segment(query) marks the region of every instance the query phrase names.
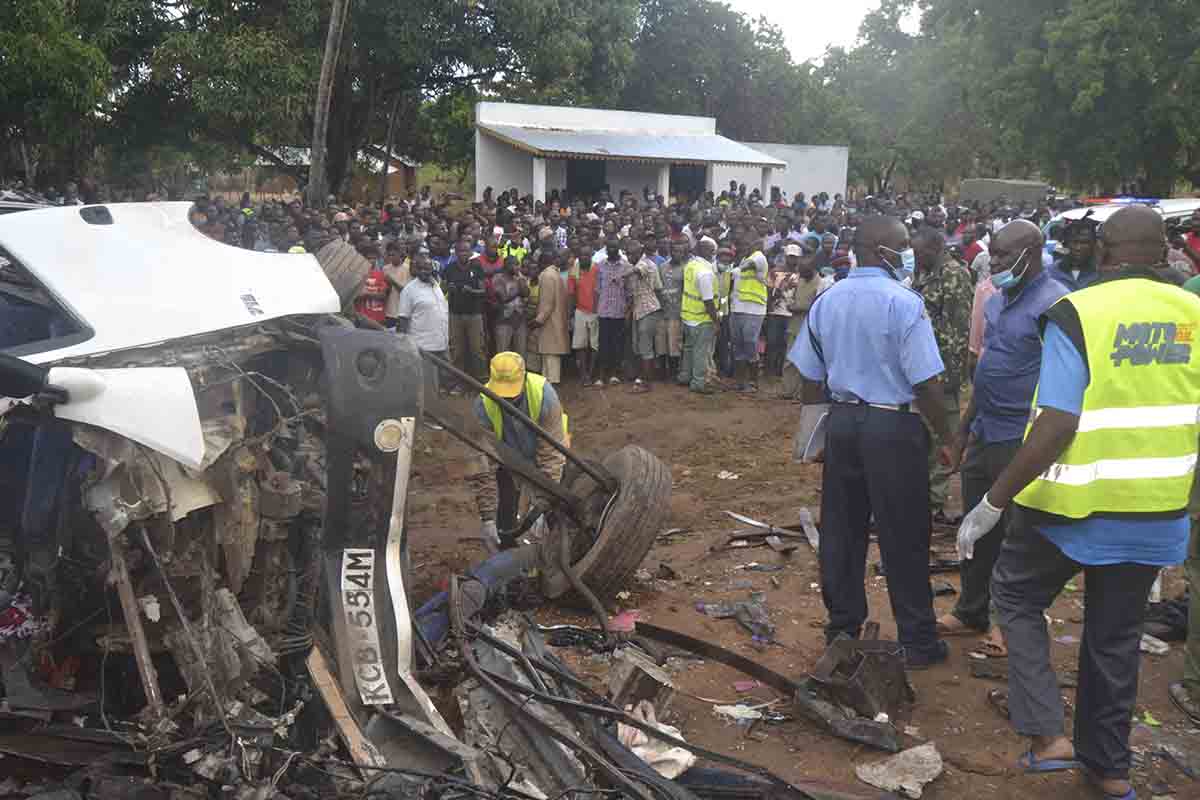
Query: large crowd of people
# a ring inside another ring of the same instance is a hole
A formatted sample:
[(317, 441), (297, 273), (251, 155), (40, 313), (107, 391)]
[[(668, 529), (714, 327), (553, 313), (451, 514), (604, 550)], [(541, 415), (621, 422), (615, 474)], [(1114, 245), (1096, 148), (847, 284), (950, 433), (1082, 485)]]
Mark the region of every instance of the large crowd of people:
[[(925, 297), (949, 370), (948, 393), (971, 376), (982, 335), (983, 305), (991, 291), (988, 244), (995, 232), (1013, 220), (1025, 219), (1039, 226), (1074, 202), (1063, 199), (1034, 204), (947, 205), (940, 196), (889, 195), (848, 201), (839, 194), (787, 197), (775, 190), (769, 199), (734, 183), (721, 193), (668, 199), (648, 191), (570, 199), (554, 191), (543, 203), (512, 188), (497, 195), (489, 186), (478, 203), (465, 203), (455, 196), (435, 197), (427, 187), (381, 204), (343, 204), (331, 195), (322, 209), (308, 207), (299, 199), (230, 202), (221, 196), (197, 199), (192, 220), (206, 235), (229, 244), (269, 252), (315, 252), (335, 238), (351, 244), (374, 265), (355, 303), (355, 312), (385, 327), (407, 331), (426, 349), (447, 354), (459, 368), (483, 381), (491, 355), (511, 350), (555, 384), (572, 375), (586, 385), (631, 383), (631, 391), (646, 392), (659, 381), (678, 381), (701, 395), (725, 389), (753, 393), (765, 378), (779, 378), (779, 394), (800, 400), (800, 379), (786, 356), (816, 296), (846, 276), (854, 264), (853, 237), (863, 215), (883, 214), (902, 220), (912, 235), (914, 257), (893, 257), (895, 275)], [(1096, 225), (1071, 225), (1060, 256), (1045, 255), (1058, 280), (1076, 287), (1088, 281), (1073, 264), (1088, 259)], [(1181, 278), (1195, 273), (1200, 255), (1194, 232), (1171, 250)], [(935, 495), (945, 495), (944, 475), (936, 481)], [(444, 389), (455, 394), (462, 389), (450, 380)]]

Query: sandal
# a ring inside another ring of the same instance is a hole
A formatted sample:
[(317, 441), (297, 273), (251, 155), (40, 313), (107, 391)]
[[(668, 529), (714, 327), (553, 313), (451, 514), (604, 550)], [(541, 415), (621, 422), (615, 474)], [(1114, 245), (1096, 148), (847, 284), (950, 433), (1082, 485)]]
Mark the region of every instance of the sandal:
[(1089, 768), (1081, 764), (1081, 770), (1087, 781), (1097, 789), (1106, 800), (1137, 800), (1137, 795), (1131, 784), (1130, 790), (1124, 794), (1119, 795), (1106, 792), (1101, 788), (1100, 783), (1101, 778)]
[(1018, 759), (1018, 765), (1027, 773), (1048, 773), (1074, 770), (1081, 766), (1080, 762), (1074, 759), (1056, 759), (1050, 758), (1038, 759), (1034, 756), (1032, 748)]
[(941, 637), (947, 637), (977, 635), (982, 632), (977, 629), (969, 626), (951, 615), (957, 624), (953, 625), (946, 625), (940, 619), (936, 623), (936, 632)]
[(986, 659), (1004, 659), (1008, 657), (1008, 652), (1006, 646), (995, 642), (989, 639), (982, 639), (979, 644), (978, 647), (969, 654), (970, 657)]

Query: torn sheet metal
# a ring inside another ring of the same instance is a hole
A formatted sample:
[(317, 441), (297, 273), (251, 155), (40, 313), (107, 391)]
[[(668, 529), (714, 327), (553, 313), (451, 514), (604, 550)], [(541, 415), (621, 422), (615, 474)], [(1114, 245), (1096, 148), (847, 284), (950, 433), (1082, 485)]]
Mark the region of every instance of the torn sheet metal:
[[(487, 784), (501, 786), (514, 768), (516, 777), (540, 788), (544, 794), (553, 797), (575, 786), (585, 785), (587, 771), (576, 755), (562, 744), (544, 735), (522, 715), (514, 713), (507, 703), (486, 686), (470, 679), (455, 690), (466, 727), (464, 737), (467, 744), (490, 754), (481, 766)], [(525, 676), (516, 669), (510, 658), (487, 646), (477, 646), (481, 666), (527, 684)], [(526, 710), (548, 723), (578, 739), (576, 729), (557, 711), (537, 703), (528, 703)], [(506, 759), (496, 757), (497, 752), (505, 753)]]
[(54, 414), (58, 418), (91, 425), (137, 442), (159, 454), (193, 468), (200, 468), (204, 455), (204, 438), (195, 395), (187, 370), (181, 367), (147, 367), (108, 369), (83, 369), (67, 367), (51, 367), (47, 379), (50, 384), (67, 389), (69, 400), (54, 407)]
[(220, 503), (222, 498), (206, 478), (168, 457), (141, 447), (115, 434), (86, 426), (74, 426), (73, 437), (77, 445), (100, 458), (102, 478), (84, 489), (84, 503), (107, 533), (114, 536), (124, 530), (129, 524), (168, 511), (168, 491), (172, 521), (179, 521), (193, 511)]
[(906, 677), (903, 647), (897, 642), (878, 639), (878, 623), (869, 623), (862, 639), (840, 638), (831, 643), (812, 670), (813, 678), (823, 685), (830, 698), (845, 706), (855, 709), (862, 716), (871, 720), (883, 714), (895, 719), (903, 706), (916, 699)]

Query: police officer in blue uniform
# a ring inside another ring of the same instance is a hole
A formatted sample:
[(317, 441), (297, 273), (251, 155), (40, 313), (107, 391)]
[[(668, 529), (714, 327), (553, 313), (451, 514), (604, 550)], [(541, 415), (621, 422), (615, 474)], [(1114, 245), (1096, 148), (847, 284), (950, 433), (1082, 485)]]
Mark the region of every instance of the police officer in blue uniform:
[[(865, 581), (869, 521), (874, 517), (893, 612), (909, 669), (920, 669), (945, 660), (949, 650), (937, 635), (929, 577), (930, 519), (927, 462), (930, 440), (918, 410), (931, 422), (940, 441), (950, 441), (943, 412), (940, 376), (944, 368), (922, 298), (901, 283), (915, 261), (904, 224), (890, 216), (866, 217), (857, 230), (854, 248), (858, 266), (815, 301), (788, 357), (814, 389), (813, 383), (824, 381), (832, 403), (826, 429), (821, 512), (822, 535), (819, 556), (823, 599), (828, 613), (827, 642), (842, 634), (857, 637), (868, 617)], [(949, 464), (948, 448), (940, 457)]]

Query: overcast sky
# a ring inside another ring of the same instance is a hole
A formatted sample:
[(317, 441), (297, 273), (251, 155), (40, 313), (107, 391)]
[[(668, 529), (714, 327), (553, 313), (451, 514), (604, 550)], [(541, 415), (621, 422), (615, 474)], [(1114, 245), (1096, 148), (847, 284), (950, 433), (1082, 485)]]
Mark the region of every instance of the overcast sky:
[(879, 6), (879, 0), (836, 0), (820, 3), (808, 0), (726, 0), (730, 6), (752, 18), (765, 16), (773, 23), (781, 27), (794, 60), (798, 62), (811, 59), (820, 59), (828, 45), (850, 46), (856, 41), (859, 26), (866, 13)]

